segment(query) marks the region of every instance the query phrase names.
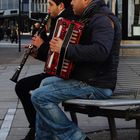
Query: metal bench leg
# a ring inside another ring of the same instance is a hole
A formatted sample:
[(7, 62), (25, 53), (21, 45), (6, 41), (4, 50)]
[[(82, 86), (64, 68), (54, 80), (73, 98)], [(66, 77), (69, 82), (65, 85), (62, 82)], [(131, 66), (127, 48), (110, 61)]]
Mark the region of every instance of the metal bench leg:
[(140, 130), (139, 128), (138, 140), (140, 140)]
[(140, 120), (138, 119), (136, 119), (136, 127), (138, 130), (139, 131), (138, 138), (140, 140)]
[(78, 120), (75, 112), (70, 111), (70, 115), (73, 122), (75, 122), (78, 126)]
[(110, 130), (111, 140), (117, 140), (118, 138), (117, 137), (117, 133), (116, 128), (115, 119), (110, 117), (108, 117), (109, 128)]

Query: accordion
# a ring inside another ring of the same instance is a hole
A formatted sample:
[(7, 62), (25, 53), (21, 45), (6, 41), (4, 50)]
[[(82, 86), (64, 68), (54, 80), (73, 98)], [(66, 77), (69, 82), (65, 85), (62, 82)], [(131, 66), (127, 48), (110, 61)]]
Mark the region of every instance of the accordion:
[(60, 17), (57, 21), (53, 35), (53, 37), (58, 37), (62, 39), (63, 41), (62, 47), (60, 53), (53, 52), (50, 50), (49, 49), (47, 60), (45, 66), (45, 72), (51, 75), (54, 75), (60, 77), (64, 79), (69, 79), (69, 77), (74, 65), (73, 62), (65, 58), (67, 50), (69, 43), (72, 44), (77, 44), (79, 41), (82, 34), (82, 29), (83, 31), (84, 25), (82, 23), (73, 21), (67, 19), (61, 18)]

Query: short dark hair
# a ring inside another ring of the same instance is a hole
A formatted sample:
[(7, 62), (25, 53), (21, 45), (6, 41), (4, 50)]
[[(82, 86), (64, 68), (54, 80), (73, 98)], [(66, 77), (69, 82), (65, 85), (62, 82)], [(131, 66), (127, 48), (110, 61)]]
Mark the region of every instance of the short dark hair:
[(70, 7), (71, 3), (70, 5), (71, 1), (72, 0), (52, 0), (57, 4), (55, 5), (60, 5), (58, 4), (63, 3), (65, 7), (66, 8)]

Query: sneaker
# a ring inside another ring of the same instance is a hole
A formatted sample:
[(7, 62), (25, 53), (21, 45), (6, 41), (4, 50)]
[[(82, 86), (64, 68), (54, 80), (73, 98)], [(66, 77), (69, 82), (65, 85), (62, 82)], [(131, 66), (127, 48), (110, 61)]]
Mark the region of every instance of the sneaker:
[(31, 128), (27, 134), (24, 139), (20, 139), (23, 140), (35, 140), (35, 129), (33, 128)]

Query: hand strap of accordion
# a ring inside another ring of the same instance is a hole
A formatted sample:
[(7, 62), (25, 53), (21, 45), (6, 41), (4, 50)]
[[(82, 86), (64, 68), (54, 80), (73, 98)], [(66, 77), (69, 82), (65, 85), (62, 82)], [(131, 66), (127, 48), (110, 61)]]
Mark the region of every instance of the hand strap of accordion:
[(63, 58), (65, 58), (66, 53), (68, 45), (69, 45), (69, 42), (73, 32), (74, 26), (75, 26), (74, 23), (71, 23), (69, 26), (69, 27), (64, 39), (60, 53), (59, 60), (57, 67), (56, 74), (57, 75), (59, 76), (61, 72), (61, 70), (63, 63)]

